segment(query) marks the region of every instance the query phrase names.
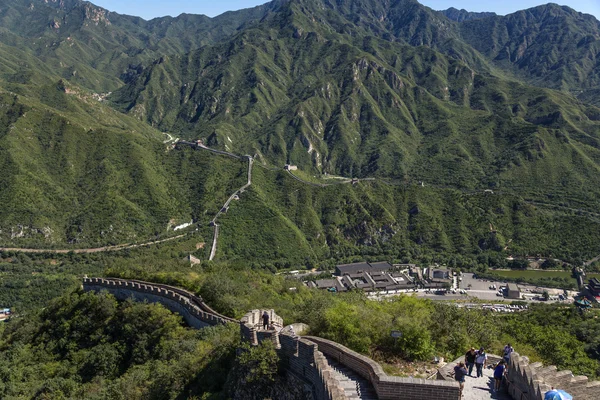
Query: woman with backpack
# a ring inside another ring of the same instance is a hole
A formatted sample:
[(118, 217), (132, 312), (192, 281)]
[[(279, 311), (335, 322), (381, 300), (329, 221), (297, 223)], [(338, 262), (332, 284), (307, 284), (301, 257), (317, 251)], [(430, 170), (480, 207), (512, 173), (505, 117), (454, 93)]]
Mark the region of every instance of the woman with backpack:
[(462, 393), (464, 389), (465, 381), (465, 377), (467, 374), (467, 370), (465, 366), (464, 362), (460, 361), (454, 368), (454, 378), (459, 384), (459, 397), (462, 398)]

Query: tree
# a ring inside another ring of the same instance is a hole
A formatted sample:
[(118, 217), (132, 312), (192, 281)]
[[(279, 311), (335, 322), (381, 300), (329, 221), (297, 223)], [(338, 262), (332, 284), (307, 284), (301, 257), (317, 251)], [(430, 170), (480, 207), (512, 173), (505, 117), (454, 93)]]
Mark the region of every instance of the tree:
[(272, 341), (265, 341), (256, 346), (252, 346), (248, 343), (244, 343), (241, 348), (230, 376), (228, 385), (230, 389), (231, 396), (235, 399), (260, 399), (269, 398), (274, 384), (279, 371), (278, 365), (279, 359)]

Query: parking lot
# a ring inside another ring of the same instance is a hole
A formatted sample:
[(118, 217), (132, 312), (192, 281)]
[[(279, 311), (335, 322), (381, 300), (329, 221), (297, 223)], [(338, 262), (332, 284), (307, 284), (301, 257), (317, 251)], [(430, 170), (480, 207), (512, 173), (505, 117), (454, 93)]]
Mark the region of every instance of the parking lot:
[[(501, 300), (503, 297), (497, 295), (499, 288), (506, 286), (506, 283), (501, 281), (492, 281), (475, 279), (473, 273), (463, 273), (461, 282), (459, 287), (467, 289), (469, 295), (475, 297), (486, 300)], [(551, 296), (550, 302), (560, 300), (556, 297), (564, 291), (560, 289), (542, 288), (531, 285), (518, 284), (522, 294), (533, 294), (537, 292), (541, 294), (542, 290), (547, 290)], [(489, 289), (491, 285), (495, 285), (497, 289)], [(529, 299), (525, 301), (533, 302), (538, 300)], [(506, 300), (513, 300), (511, 299), (503, 298)]]

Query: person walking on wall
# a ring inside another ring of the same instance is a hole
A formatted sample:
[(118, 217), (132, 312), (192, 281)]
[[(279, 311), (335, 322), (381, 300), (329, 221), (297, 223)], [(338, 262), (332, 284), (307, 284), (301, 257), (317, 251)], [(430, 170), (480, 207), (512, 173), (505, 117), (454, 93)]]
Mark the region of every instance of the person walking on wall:
[(494, 369), (494, 378), (495, 382), (494, 389), (495, 392), (498, 392), (500, 389), (503, 377), (505, 375), (506, 371), (506, 364), (504, 360), (501, 360), (496, 366)]
[(477, 374), (477, 377), (483, 377), (483, 369), (485, 366), (487, 359), (487, 355), (485, 352), (483, 347), (481, 347), (479, 351), (478, 350), (476, 360), (475, 362)]
[(462, 393), (464, 388), (465, 382), (465, 376), (467, 375), (467, 371), (465, 367), (465, 363), (461, 361), (461, 362), (454, 367), (454, 378), (459, 384), (459, 397), (462, 397)]
[(477, 354), (475, 348), (473, 347), (466, 353), (465, 358), (465, 362), (466, 366), (468, 369), (468, 375), (472, 377), (472, 371), (475, 364)]
[(503, 358), (505, 362), (507, 365), (510, 364), (510, 356), (513, 351), (514, 353), (514, 348), (508, 343), (504, 348), (504, 353)]
[(263, 316), (262, 314), (263, 329), (266, 330), (268, 329), (269, 325), (269, 315), (266, 310), (265, 312), (264, 310)]

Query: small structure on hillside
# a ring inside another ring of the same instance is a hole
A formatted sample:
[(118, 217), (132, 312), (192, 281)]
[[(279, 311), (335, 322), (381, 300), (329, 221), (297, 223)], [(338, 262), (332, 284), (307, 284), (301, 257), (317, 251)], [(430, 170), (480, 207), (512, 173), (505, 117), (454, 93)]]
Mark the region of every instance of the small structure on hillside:
[(521, 295), (520, 290), (517, 285), (513, 283), (509, 283), (507, 286), (507, 298), (512, 299), (521, 299)]
[(286, 164), (284, 167), (284, 169), (290, 171), (294, 171), (298, 170), (298, 167), (294, 165)]
[(186, 257), (186, 261), (187, 261), (193, 266), (201, 263), (201, 260), (194, 256), (190, 254)]

